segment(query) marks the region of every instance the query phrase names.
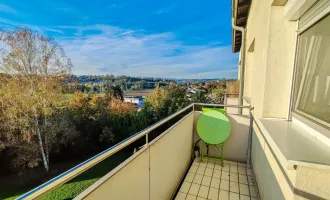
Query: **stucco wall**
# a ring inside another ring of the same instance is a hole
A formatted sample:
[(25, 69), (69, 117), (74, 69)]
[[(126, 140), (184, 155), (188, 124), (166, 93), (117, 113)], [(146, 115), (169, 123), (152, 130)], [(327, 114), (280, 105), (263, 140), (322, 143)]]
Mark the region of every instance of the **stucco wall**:
[(284, 18), (284, 6), (271, 6), (273, 0), (253, 0), (251, 6), (247, 24), (246, 44), (248, 49), (254, 40), (254, 52), (246, 52), (245, 73), (245, 81), (244, 96), (251, 97), (251, 105), (255, 107), (254, 113), (256, 117), (271, 117), (286, 118), (288, 110), (290, 92), (294, 57), (295, 41), (296, 35), (295, 30), (297, 25), (295, 21), (286, 21)]
[[(246, 163), (247, 159), (248, 136), (249, 130), (249, 118), (245, 116), (228, 114), (228, 117), (230, 121), (232, 126), (232, 130), (230, 136), (226, 142), (225, 141), (224, 151), (224, 155), (225, 159), (239, 162), (243, 162)], [(201, 112), (199, 111), (195, 111), (194, 135), (194, 142), (196, 143), (200, 138), (197, 133), (196, 128), (196, 124), (198, 119), (201, 114)], [(208, 156), (220, 158), (220, 152), (213, 148), (208, 151), (209, 152)]]
[(296, 200), (315, 199), (330, 199), (330, 170), (310, 168), (302, 166), (298, 166), (297, 168), (297, 172), (295, 188), (295, 198)]
[(265, 87), (264, 102), (263, 117), (269, 117), (286, 118), (288, 114), (290, 92), (291, 90), (292, 74), (294, 63), (296, 32), (297, 25), (296, 21), (288, 21), (283, 18), (284, 14), (284, 6), (271, 6), (270, 19), (268, 42), (267, 60), (266, 65)]
[[(250, 95), (251, 99), (251, 105), (255, 107), (255, 116), (262, 116), (263, 107), (264, 89), (265, 91), (264, 82), (265, 82), (266, 64), (268, 41), (269, 23), (270, 17), (269, 17), (271, 1), (269, 0), (254, 0), (251, 5), (247, 25), (247, 29), (245, 45), (250, 45), (254, 39), (255, 40), (254, 53), (248, 53), (245, 67), (247, 70), (251, 69), (251, 73), (246, 73), (245, 80), (248, 84), (246, 85), (252, 89), (248, 92), (249, 89), (246, 89), (248, 93), (247, 93), (246, 97)], [(253, 62), (250, 61), (253, 60)]]

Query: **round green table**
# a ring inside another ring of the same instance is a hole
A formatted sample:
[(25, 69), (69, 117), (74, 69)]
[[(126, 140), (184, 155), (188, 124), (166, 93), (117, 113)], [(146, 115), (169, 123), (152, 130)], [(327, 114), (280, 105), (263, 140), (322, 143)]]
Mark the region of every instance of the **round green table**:
[(218, 148), (218, 150), (220, 145), (221, 156), (220, 158), (223, 163), (223, 149), (224, 143), (228, 138), (230, 136), (231, 128), (231, 124), (229, 120), (226, 115), (221, 112), (214, 110), (208, 110), (207, 112), (203, 112), (201, 116), (199, 118), (197, 122), (197, 132), (200, 137), (202, 141), (201, 145), (200, 146), (200, 155), (203, 160), (203, 154), (202, 150), (203, 143), (207, 144), (208, 146), (212, 146), (212, 145)]

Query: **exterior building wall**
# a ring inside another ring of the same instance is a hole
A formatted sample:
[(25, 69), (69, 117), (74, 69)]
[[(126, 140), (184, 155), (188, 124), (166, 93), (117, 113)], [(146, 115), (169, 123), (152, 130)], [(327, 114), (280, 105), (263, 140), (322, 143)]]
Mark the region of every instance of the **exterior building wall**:
[[(246, 96), (251, 95), (251, 105), (255, 107), (254, 112), (256, 116), (262, 116), (264, 98), (266, 66), (267, 50), (268, 45), (269, 25), (270, 18), (269, 15), (271, 7), (271, 0), (254, 0), (251, 5), (248, 19), (247, 23), (247, 27), (246, 39), (245, 43), (248, 50), (248, 45), (252, 43), (253, 40), (255, 40), (254, 52), (247, 56), (247, 59), (245, 63), (245, 69), (251, 69), (251, 73), (246, 73), (245, 80), (248, 84), (247, 85), (251, 87), (251, 91)], [(249, 62), (249, 60), (253, 60), (253, 62)]]
[[(251, 104), (254, 108), (254, 118), (287, 118), (289, 113), (290, 95), (292, 88), (292, 83), (296, 44), (297, 35), (296, 31), (298, 27), (297, 21), (291, 21), (286, 18), (287, 12), (285, 6), (272, 6), (273, 0), (253, 0), (250, 9), (247, 23), (246, 47), (244, 86), (244, 97), (250, 97)], [(254, 128), (252, 140), (252, 161), (261, 199), (330, 199), (330, 170), (304, 167), (299, 165), (294, 169), (285, 169), (279, 164), (278, 159), (266, 142), (256, 124), (254, 124)], [(299, 4), (298, 0), (289, 0), (290, 4)], [(254, 45), (251, 51), (251, 45)]]
[(290, 96), (292, 79), (292, 73), (294, 65), (295, 46), (297, 22), (295, 21), (288, 21), (284, 19), (284, 6), (271, 6), (268, 45), (266, 69), (265, 83), (264, 106), (262, 116), (264, 117), (287, 118), (290, 100)]
[(245, 73), (245, 78), (244, 97), (251, 97), (251, 105), (255, 107), (254, 115), (258, 117), (268, 117), (285, 118), (287, 117), (291, 85), (294, 55), (297, 22), (293, 21), (288, 21), (284, 19), (284, 6), (271, 6), (272, 0), (256, 0), (252, 1), (247, 24), (246, 51), (253, 44), (255, 49), (251, 52), (246, 52)]
[(318, 169), (301, 166), (298, 166), (296, 171), (297, 171), (296, 181), (295, 188), (295, 198), (296, 200), (315, 199), (330, 199), (330, 170), (322, 169)]
[(260, 134), (258, 130), (254, 129), (252, 137), (252, 161), (253, 169), (256, 179), (260, 197), (261, 199), (274, 200), (282, 200), (286, 199), (280, 187), (276, 178), (280, 174), (275, 174), (270, 164), (269, 159), (270, 159), (268, 155), (268, 159), (265, 150), (265, 142)]

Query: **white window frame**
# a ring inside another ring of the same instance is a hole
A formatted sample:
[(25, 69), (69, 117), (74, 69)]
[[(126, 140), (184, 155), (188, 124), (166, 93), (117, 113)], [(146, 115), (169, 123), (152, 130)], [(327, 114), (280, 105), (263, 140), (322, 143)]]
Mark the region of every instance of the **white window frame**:
[[(294, 118), (313, 128), (322, 132), (326, 131), (327, 133), (330, 129), (330, 123), (326, 122), (311, 115), (302, 111), (298, 110), (298, 103), (300, 98), (299, 98), (302, 90), (300, 90), (295, 84), (295, 79), (297, 68), (297, 60), (299, 53), (299, 38), (301, 34), (302, 34), (310, 28), (312, 27), (324, 18), (330, 15), (330, 6), (329, 6), (320, 12), (307, 23), (303, 26), (298, 29), (297, 32), (296, 49), (295, 56), (294, 69), (292, 81), (291, 96), (291, 98), (289, 118), (290, 119)], [(299, 92), (297, 97), (296, 102), (293, 102), (294, 96), (294, 90), (299, 89)]]

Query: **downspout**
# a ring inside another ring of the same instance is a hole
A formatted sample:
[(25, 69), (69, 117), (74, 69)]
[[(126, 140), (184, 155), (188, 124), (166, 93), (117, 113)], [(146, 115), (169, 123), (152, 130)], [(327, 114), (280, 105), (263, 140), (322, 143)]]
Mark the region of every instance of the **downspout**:
[[(237, 26), (236, 23), (236, 14), (237, 0), (232, 0), (232, 28), (237, 31), (240, 31), (242, 34), (242, 38), (241, 47), (240, 52), (241, 50), (241, 61), (240, 78), (239, 97), (239, 105), (242, 106), (243, 106), (243, 100), (244, 84), (244, 80), (245, 62), (245, 43), (246, 29), (243, 27)], [(239, 108), (239, 114), (242, 114), (242, 108)]]

